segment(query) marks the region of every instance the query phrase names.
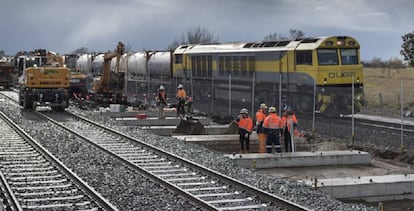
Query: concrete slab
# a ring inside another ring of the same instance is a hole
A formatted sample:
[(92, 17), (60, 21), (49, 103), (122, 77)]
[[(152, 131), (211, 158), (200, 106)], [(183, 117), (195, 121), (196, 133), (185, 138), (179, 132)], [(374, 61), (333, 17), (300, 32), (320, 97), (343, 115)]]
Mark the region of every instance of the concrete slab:
[[(384, 122), (396, 124), (401, 124), (401, 119), (399, 118), (385, 117), (372, 115), (360, 114), (355, 114), (353, 115), (355, 119), (359, 119), (368, 120), (374, 122)], [(404, 122), (404, 125), (414, 126), (414, 122), (412, 118), (410, 118), (404, 117), (403, 124)], [(342, 117), (351, 118), (352, 118), (352, 115), (345, 115)]]
[[(158, 117), (149, 117), (145, 119), (139, 119), (135, 117), (118, 117), (114, 119), (121, 122), (122, 122), (123, 125), (136, 126), (177, 126), (179, 123), (181, 119), (178, 117), (167, 117), (164, 119), (158, 119)], [(211, 119), (204, 117), (199, 117), (195, 118), (195, 119), (199, 120), (201, 124), (206, 125), (210, 125), (211, 123)]]
[(256, 153), (242, 154), (238, 154), (224, 155), (231, 159), (238, 165), (247, 168), (253, 168), (262, 169), (266, 168), (289, 167), (314, 166), (333, 165), (369, 165), (371, 161), (371, 157), (369, 153), (360, 151), (318, 151), (314, 152), (305, 152), (283, 153), (272, 153), (260, 154)]
[[(228, 134), (222, 135), (224, 134), (212, 135), (173, 135), (171, 136), (181, 140), (185, 140), (192, 143), (204, 145), (213, 150), (224, 152), (228, 153), (239, 152), (240, 149), (239, 136), (238, 134)], [(300, 150), (307, 149), (307, 150), (312, 147), (307, 145), (306, 138), (302, 137), (295, 137), (295, 146), (296, 150)], [(259, 146), (258, 137), (256, 133), (252, 133), (250, 139), (250, 152), (254, 153), (259, 151)]]
[[(240, 151), (239, 134), (230, 134), (228, 135), (183, 135), (171, 136), (181, 140), (185, 140), (186, 142), (198, 144), (203, 145), (212, 150), (221, 151), (228, 152), (226, 153), (238, 152)], [(258, 139), (257, 134), (252, 134), (250, 140), (250, 152), (258, 152)]]
[[(158, 110), (142, 110), (136, 111), (137, 110), (133, 111), (117, 112), (112, 112), (108, 111), (104, 112), (100, 112), (102, 115), (107, 116), (113, 118), (132, 117), (136, 117), (137, 114), (141, 114), (144, 113), (151, 117), (157, 117), (158, 115)], [(174, 117), (177, 115), (175, 110), (171, 109), (166, 109), (164, 115), (167, 117)]]
[(329, 194), (338, 199), (355, 200), (376, 201), (410, 199), (414, 199), (414, 174), (400, 174), (396, 175), (367, 176), (355, 177), (335, 178), (325, 179), (311, 180), (306, 180), (302, 181), (311, 186), (317, 188), (326, 193)]
[[(155, 134), (165, 136), (175, 136), (173, 133), (177, 126), (175, 125), (173, 126), (150, 126), (142, 127), (142, 129), (148, 130)], [(216, 135), (223, 134), (226, 130), (228, 127), (228, 125), (205, 125), (204, 127), (208, 135)]]

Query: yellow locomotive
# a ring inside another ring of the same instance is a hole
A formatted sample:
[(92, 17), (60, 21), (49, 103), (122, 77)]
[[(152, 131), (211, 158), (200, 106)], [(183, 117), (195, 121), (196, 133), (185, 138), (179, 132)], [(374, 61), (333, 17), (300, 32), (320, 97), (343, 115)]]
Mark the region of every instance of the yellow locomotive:
[(240, 109), (241, 107), (252, 108), (262, 102), (281, 107), (283, 103), (292, 106), (297, 110), (308, 112), (313, 112), (314, 103), (316, 112), (327, 113), (350, 113), (354, 102), (356, 112), (361, 109), (363, 101), (363, 82), (362, 65), (360, 61), (360, 45), (354, 38), (347, 36), (328, 36), (330, 37), (307, 38), (290, 41), (280, 41), (253, 43), (232, 43), (197, 45), (184, 45), (177, 48), (173, 54), (173, 77), (182, 83), (187, 84), (192, 81), (193, 96), (195, 102), (212, 98), (214, 105), (223, 105), (228, 108), (230, 113), (234, 113), (231, 109)]

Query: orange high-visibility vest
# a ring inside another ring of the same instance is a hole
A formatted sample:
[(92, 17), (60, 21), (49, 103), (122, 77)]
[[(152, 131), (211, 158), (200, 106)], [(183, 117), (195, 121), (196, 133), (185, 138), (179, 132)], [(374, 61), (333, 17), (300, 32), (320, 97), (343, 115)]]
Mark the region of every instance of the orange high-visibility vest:
[(179, 89), (176, 96), (178, 98), (186, 98), (186, 91), (183, 89)]
[(298, 124), (298, 122), (295, 114), (291, 115), (285, 116), (282, 117), (282, 124), (284, 128), (288, 127), (287, 128), (290, 133), (291, 129), (291, 125), (290, 121), (291, 122), (294, 124)]
[(249, 132), (252, 132), (253, 126), (253, 120), (249, 117), (245, 118), (241, 118), (238, 124), (240, 126), (238, 127), (246, 130)]
[(266, 117), (265, 113), (264, 113), (263, 109), (259, 109), (256, 113), (256, 122), (259, 123), (264, 121)]
[(270, 129), (278, 129), (282, 128), (282, 122), (280, 117), (275, 113), (270, 113), (269, 116), (266, 117), (264, 121), (263, 127)]

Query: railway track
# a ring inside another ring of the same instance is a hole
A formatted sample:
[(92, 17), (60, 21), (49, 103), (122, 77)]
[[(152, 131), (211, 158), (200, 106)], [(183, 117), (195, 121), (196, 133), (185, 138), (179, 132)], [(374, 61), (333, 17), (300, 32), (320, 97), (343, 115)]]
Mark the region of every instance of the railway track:
[[(380, 117), (376, 119), (372, 119), (356, 118), (354, 120), (355, 127), (362, 126), (360, 127), (370, 128), (381, 131), (381, 130), (385, 129), (393, 131), (401, 131), (401, 124), (400, 120), (396, 121), (386, 121), (390, 118), (383, 117), (383, 118)], [(333, 124), (351, 126), (352, 119), (352, 115), (338, 116), (332, 116), (320, 115), (316, 117), (316, 122), (330, 122)], [(409, 133), (414, 133), (414, 126), (408, 122), (410, 120), (404, 120), (403, 123), (403, 131)], [(307, 119), (310, 123), (312, 120), (312, 116), (308, 114), (301, 113), (300, 116)]]
[(0, 133), (2, 134), (0, 138), (0, 164), (2, 188), (6, 194), (4, 194), (3, 203), (7, 204), (7, 210), (118, 210), (114, 206), (84, 182), (75, 174), (35, 141), (0, 111)]
[(309, 209), (274, 195), (266, 192), (217, 172), (206, 168), (195, 163), (149, 145), (139, 140), (106, 127), (80, 116), (68, 112), (64, 113), (37, 113), (42, 117), (65, 129), (104, 151), (136, 171), (147, 176), (190, 200), (195, 204), (207, 210), (249, 210), (253, 209), (268, 210), (309, 210)]

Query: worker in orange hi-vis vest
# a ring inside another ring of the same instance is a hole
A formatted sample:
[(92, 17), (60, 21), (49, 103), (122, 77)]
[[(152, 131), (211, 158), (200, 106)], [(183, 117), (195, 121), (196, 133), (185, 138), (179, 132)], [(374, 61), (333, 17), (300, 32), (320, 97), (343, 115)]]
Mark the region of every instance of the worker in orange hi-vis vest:
[(268, 109), (269, 114), (265, 119), (263, 125), (266, 135), (267, 135), (266, 146), (267, 153), (272, 153), (273, 145), (275, 146), (275, 150), (277, 153), (281, 153), (281, 149), (279, 137), (281, 132), (282, 124), (281, 118), (276, 114), (276, 108), (272, 106)]
[(239, 138), (241, 149), (240, 153), (248, 153), (250, 144), (250, 135), (253, 129), (253, 120), (250, 118), (248, 114), (248, 110), (246, 108), (242, 108), (244, 109), (241, 109), (239, 118), (238, 122), (239, 130)]
[(260, 104), (260, 107), (256, 113), (256, 131), (258, 136), (259, 144), (259, 153), (265, 153), (266, 151), (266, 135), (264, 131), (263, 124), (267, 114), (267, 107), (265, 103), (261, 103), (263, 104)]
[(186, 100), (187, 97), (186, 92), (183, 85), (181, 84), (179, 84), (177, 88), (178, 90), (176, 95), (177, 101), (177, 116), (184, 117), (185, 113), (184, 107)]
[(282, 117), (283, 132), (284, 140), (285, 151), (288, 152), (292, 152), (292, 145), (291, 141), (292, 141), (291, 131), (293, 131), (297, 125), (298, 123), (298, 121), (294, 112), (291, 107), (287, 106), (285, 106), (284, 110), (285, 110)]

